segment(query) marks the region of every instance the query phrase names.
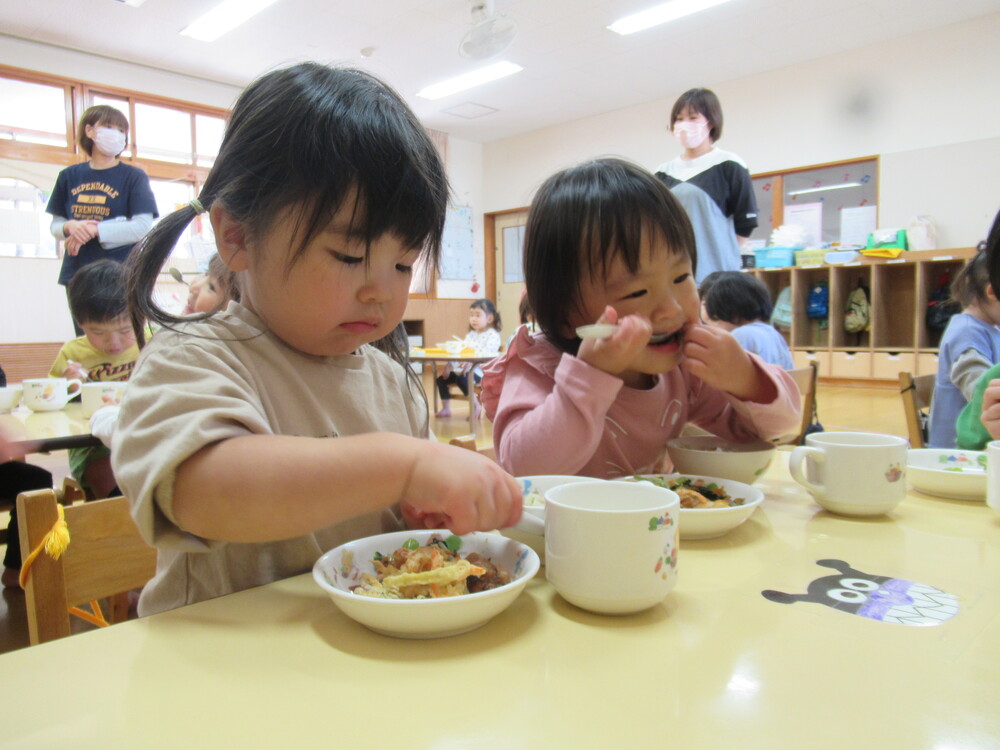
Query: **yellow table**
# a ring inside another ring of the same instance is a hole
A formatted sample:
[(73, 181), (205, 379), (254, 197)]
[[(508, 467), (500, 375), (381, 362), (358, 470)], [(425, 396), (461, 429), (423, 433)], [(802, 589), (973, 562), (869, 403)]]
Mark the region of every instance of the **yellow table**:
[[(96, 747), (163, 748), (298, 747), (385, 748), (651, 748), (792, 750), (997, 748), (1000, 735), (1000, 520), (984, 503), (952, 501), (911, 493), (890, 517), (853, 521), (823, 512), (787, 475), (787, 453), (782, 452), (760, 484), (767, 496), (763, 506), (736, 533), (714, 540), (681, 544), (678, 585), (664, 604), (639, 615), (617, 618), (589, 614), (563, 602), (540, 574), (512, 607), (476, 632), (437, 641), (403, 641), (373, 634), (342, 615), (306, 575), (186, 608), (0, 656), (4, 693), (0, 746), (21, 748)], [(959, 596), (958, 614), (934, 628), (888, 624), (809, 602), (778, 604), (760, 595), (765, 588), (803, 594), (810, 582), (834, 571), (814, 564), (821, 559), (840, 559), (863, 571), (925, 583)]]
[(71, 402), (61, 410), (45, 412), (33, 412), (22, 405), (12, 412), (0, 415), (0, 428), (8, 438), (24, 448), (26, 453), (37, 452), (46, 452), (100, 444), (99, 440), (90, 433), (89, 418), (83, 414), (82, 405), (78, 402)]
[[(479, 356), (464, 354), (453, 355), (435, 350), (418, 349), (411, 350), (410, 357), (411, 362), (427, 363), (431, 365), (434, 374), (433, 393), (432, 400), (434, 411), (437, 411), (437, 385), (436, 380), (438, 364), (450, 362), (468, 363), (476, 365), (492, 361), (495, 356)], [(475, 433), (476, 420), (475, 405), (475, 385), (472, 370), (475, 368), (471, 368), (467, 374), (467, 385), (469, 405), (469, 416), (470, 432)]]

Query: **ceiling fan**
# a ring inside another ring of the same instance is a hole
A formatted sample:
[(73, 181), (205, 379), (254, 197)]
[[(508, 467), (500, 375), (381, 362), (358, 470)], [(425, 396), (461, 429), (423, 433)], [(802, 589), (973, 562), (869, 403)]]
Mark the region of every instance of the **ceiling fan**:
[(470, 0), (473, 26), (464, 34), (459, 46), (459, 52), (464, 57), (475, 59), (487, 59), (500, 53), (510, 45), (517, 33), (517, 25), (515, 21), (504, 14), (494, 14), (492, 0)]

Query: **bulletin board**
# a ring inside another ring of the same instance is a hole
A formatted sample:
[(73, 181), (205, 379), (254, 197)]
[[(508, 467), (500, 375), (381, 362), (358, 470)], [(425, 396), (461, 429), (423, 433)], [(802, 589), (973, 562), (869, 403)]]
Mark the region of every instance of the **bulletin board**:
[(442, 242), (441, 260), (439, 268), (439, 278), (443, 280), (469, 280), (474, 278), (475, 260), (474, 256), (473, 215), (471, 206), (448, 206)]

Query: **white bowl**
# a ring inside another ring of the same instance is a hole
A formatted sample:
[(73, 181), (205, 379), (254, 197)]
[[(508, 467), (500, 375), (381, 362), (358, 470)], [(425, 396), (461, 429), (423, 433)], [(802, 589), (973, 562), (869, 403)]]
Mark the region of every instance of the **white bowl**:
[(984, 501), (987, 489), (986, 452), (972, 451), (965, 451), (957, 449), (913, 449), (908, 451), (907, 468), (907, 477), (911, 486), (924, 493), (947, 498)]
[(539, 569), (540, 563), (537, 554), (524, 544), (497, 534), (475, 533), (462, 536), (461, 556), (475, 551), (512, 574), (512, 583), (491, 590), (454, 597), (436, 599), (402, 600), (379, 599), (353, 594), (350, 588), (361, 583), (361, 573), (374, 574), (375, 570), (371, 562), (376, 552), (387, 554), (402, 546), (408, 539), (414, 539), (422, 545), (435, 534), (447, 537), (452, 533), (446, 530), (408, 530), (369, 537), (344, 544), (324, 554), (314, 565), (313, 576), (317, 583), (346, 615), (376, 632), (394, 637), (418, 639), (445, 637), (470, 631), (484, 624), (512, 603)]
[(699, 540), (710, 539), (722, 536), (736, 528), (748, 519), (765, 498), (762, 491), (747, 484), (726, 479), (686, 474), (675, 473), (673, 474), (648, 474), (629, 477), (624, 481), (639, 481), (649, 477), (668, 481), (684, 478), (701, 480), (721, 486), (731, 498), (744, 498), (743, 505), (719, 508), (680, 508), (679, 531), (681, 540)]
[(7, 413), (11, 411), (17, 406), (21, 399), (22, 393), (22, 388), (20, 385), (12, 386), (0, 387), (0, 413)]
[(681, 437), (667, 441), (667, 451), (677, 473), (724, 478), (747, 484), (751, 484), (760, 479), (773, 458), (776, 448), (773, 444), (760, 440), (743, 443), (731, 441), (713, 435)]
[[(516, 478), (522, 490), (523, 506), (523, 513), (534, 516), (544, 521), (545, 516), (544, 495), (550, 489), (559, 485), (572, 483), (606, 481), (597, 478), (572, 475), (535, 475)], [(502, 531), (504, 535), (528, 545), (544, 560), (544, 536), (530, 531), (516, 528), (509, 528)]]

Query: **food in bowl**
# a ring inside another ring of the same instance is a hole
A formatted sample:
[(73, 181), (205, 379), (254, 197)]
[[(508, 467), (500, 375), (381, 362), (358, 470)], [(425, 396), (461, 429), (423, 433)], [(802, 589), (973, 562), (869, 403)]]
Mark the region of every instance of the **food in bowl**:
[(674, 478), (666, 478), (661, 475), (637, 475), (635, 479), (641, 479), (674, 491), (680, 496), (681, 508), (717, 508), (738, 506), (745, 504), (745, 498), (732, 497), (721, 485), (714, 481), (702, 478), (695, 478), (684, 476), (678, 476)]
[(475, 552), (469, 553), (464, 559), (457, 550), (461, 547), (461, 538), (453, 534), (446, 538), (435, 534), (422, 546), (413, 537), (389, 554), (376, 553), (372, 561), (376, 574), (362, 573), (362, 583), (352, 590), (357, 595), (390, 599), (422, 599), (465, 595), (496, 588), (511, 582), (510, 573), (494, 564), (490, 560)]
[(722, 536), (734, 530), (751, 517), (764, 498), (764, 492), (747, 484), (717, 477), (674, 474), (657, 474), (653, 475), (638, 475), (627, 477), (623, 481), (647, 481), (673, 490), (679, 494), (684, 487), (714, 487), (710, 494), (729, 498), (731, 503), (714, 504), (718, 499), (703, 507), (685, 507), (683, 497), (679, 515), (678, 527), (681, 540), (704, 540)]
[(451, 540), (450, 531), (440, 530), (411, 530), (373, 536), (346, 543), (322, 555), (313, 567), (313, 578), (345, 615), (377, 633), (402, 638), (439, 638), (467, 632), (483, 625), (513, 603), (540, 568), (539, 556), (526, 545), (501, 535), (476, 532), (451, 539), (463, 557), (475, 552), (510, 573), (510, 582), (492, 589), (458, 596), (415, 599), (389, 599), (356, 595), (353, 589), (362, 583), (363, 575), (376, 573), (373, 561), (376, 554), (399, 548), (412, 538), (419, 546), (426, 545), (435, 534)]
[(667, 442), (667, 451), (677, 473), (721, 478), (749, 484), (759, 480), (769, 466), (776, 450), (775, 444), (760, 440), (741, 442), (732, 441), (713, 435), (674, 438)]

